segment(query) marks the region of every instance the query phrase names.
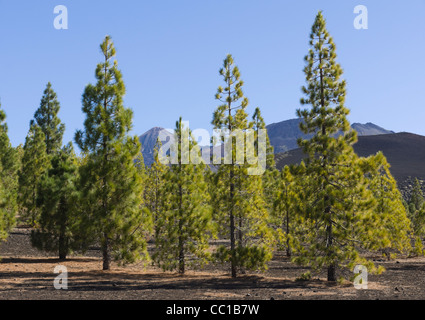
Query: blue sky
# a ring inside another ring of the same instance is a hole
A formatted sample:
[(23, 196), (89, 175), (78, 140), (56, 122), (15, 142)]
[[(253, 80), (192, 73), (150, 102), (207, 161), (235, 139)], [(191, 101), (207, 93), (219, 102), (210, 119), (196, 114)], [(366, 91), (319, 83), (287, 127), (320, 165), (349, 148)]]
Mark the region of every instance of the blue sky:
[[(218, 103), (214, 98), (218, 86), (222, 84), (218, 71), (227, 53), (232, 53), (245, 83), (244, 92), (251, 102), (247, 110), (252, 114), (255, 107), (260, 107), (267, 124), (295, 118), (295, 110), (300, 107), (301, 87), (304, 83), (303, 59), (308, 51), (308, 36), (317, 11), (322, 9), (327, 21), (329, 30), (337, 45), (338, 61), (344, 69), (344, 77), (347, 81), (347, 107), (351, 109), (349, 120), (353, 122), (372, 122), (390, 130), (411, 132), (425, 135), (425, 105), (423, 97), (425, 81), (425, 0), (394, 1), (384, 0), (302, 0), (298, 1), (270, 0), (153, 0), (149, 1), (73, 0), (0, 0), (0, 96), (2, 108), (6, 111), (10, 137), (14, 146), (24, 142), (30, 122), (38, 106), (47, 82), (51, 82), (61, 104), (60, 118), (67, 125), (63, 143), (73, 140), (75, 130), (83, 128), (84, 115), (81, 110), (81, 96), (86, 85), (94, 82), (94, 71), (97, 63), (101, 61), (99, 46), (106, 34), (111, 34), (117, 50), (117, 58), (127, 89), (125, 105), (134, 111), (132, 134), (140, 135), (154, 126), (172, 128), (179, 117), (189, 122), (192, 129), (201, 128), (210, 129), (212, 114)], [(64, 5), (68, 8), (69, 30), (56, 30), (53, 25), (54, 15), (53, 10), (56, 5)], [(369, 30), (356, 30), (353, 25), (355, 15), (353, 11), (356, 5), (366, 5), (369, 15)]]

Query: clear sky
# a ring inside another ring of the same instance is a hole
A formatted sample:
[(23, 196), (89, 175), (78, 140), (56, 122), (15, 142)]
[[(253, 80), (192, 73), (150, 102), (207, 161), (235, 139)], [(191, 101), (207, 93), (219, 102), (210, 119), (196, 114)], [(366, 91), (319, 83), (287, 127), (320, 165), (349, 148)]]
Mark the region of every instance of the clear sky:
[[(347, 107), (351, 109), (349, 120), (353, 122), (371, 122), (396, 132), (405, 131), (425, 135), (425, 0), (394, 1), (386, 0), (302, 0), (298, 1), (282, 0), (88, 0), (0, 0), (0, 96), (2, 108), (6, 111), (10, 137), (14, 146), (24, 142), (29, 126), (47, 83), (51, 82), (61, 104), (60, 118), (67, 125), (63, 143), (73, 140), (75, 130), (83, 128), (84, 115), (81, 110), (81, 96), (86, 85), (95, 82), (94, 71), (101, 58), (99, 46), (106, 34), (111, 34), (117, 50), (117, 58), (127, 89), (125, 105), (134, 111), (134, 122), (132, 134), (140, 135), (154, 126), (173, 128), (176, 120), (181, 116), (190, 123), (191, 129), (204, 128), (209, 130), (213, 112), (218, 103), (214, 98), (217, 87), (223, 83), (218, 72), (227, 53), (232, 53), (245, 83), (244, 92), (250, 101), (249, 114), (259, 105), (267, 124), (295, 118), (295, 110), (300, 107), (301, 87), (304, 83), (303, 59), (308, 51), (308, 36), (318, 10), (322, 10), (337, 47), (338, 59), (344, 70), (344, 77), (347, 81)], [(55, 30), (53, 23), (55, 16), (53, 10), (56, 5), (65, 5), (68, 10), (68, 30)], [(368, 30), (354, 29), (354, 8), (357, 4), (368, 7)]]

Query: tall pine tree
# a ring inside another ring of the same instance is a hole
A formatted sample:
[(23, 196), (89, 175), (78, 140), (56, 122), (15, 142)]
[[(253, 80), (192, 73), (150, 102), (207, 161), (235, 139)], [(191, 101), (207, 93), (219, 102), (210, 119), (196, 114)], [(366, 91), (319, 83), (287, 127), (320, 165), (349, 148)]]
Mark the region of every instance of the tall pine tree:
[(101, 245), (103, 257), (103, 270), (110, 270), (112, 257), (119, 262), (130, 263), (139, 259), (141, 255), (147, 256), (145, 236), (145, 228), (149, 223), (150, 216), (143, 208), (143, 192), (144, 185), (136, 160), (140, 151), (140, 142), (136, 136), (130, 138), (129, 134), (132, 124), (133, 110), (123, 107), (123, 97), (125, 93), (125, 86), (115, 58), (115, 49), (110, 37), (108, 35), (100, 46), (104, 61), (97, 65), (95, 74), (97, 81), (96, 85), (88, 84), (83, 95), (83, 112), (87, 115), (84, 123), (85, 131), (77, 131), (75, 138), (76, 142), (82, 151), (88, 154), (86, 162), (81, 168), (81, 182), (83, 207), (87, 208), (85, 225), (90, 233), (96, 236)]
[(218, 167), (214, 182), (216, 187), (213, 193), (214, 218), (220, 223), (221, 234), (230, 240), (230, 248), (222, 246), (217, 250), (217, 256), (220, 261), (230, 263), (232, 277), (236, 277), (239, 272), (243, 272), (247, 269), (261, 269), (266, 267), (266, 263), (271, 259), (270, 230), (267, 225), (268, 214), (263, 195), (262, 177), (258, 175), (249, 175), (248, 170), (252, 167), (247, 160), (247, 154), (254, 154), (253, 150), (255, 146), (246, 143), (244, 134), (240, 137), (234, 136), (235, 132), (246, 133), (248, 129), (253, 130), (254, 123), (248, 121), (248, 115), (246, 111), (248, 100), (244, 95), (242, 90), (243, 82), (240, 78), (240, 73), (238, 67), (234, 65), (233, 57), (229, 54), (224, 61), (223, 66), (219, 72), (223, 78), (225, 85), (218, 88), (216, 99), (223, 103), (214, 111), (212, 123), (215, 130), (227, 131), (229, 135), (223, 135), (220, 142), (227, 146), (229, 153), (228, 161), (223, 156)]
[(310, 105), (312, 109), (297, 110), (297, 115), (303, 119), (300, 128), (306, 134), (314, 134), (310, 140), (299, 139), (298, 143), (308, 156), (305, 163), (309, 184), (305, 187), (301, 196), (305, 206), (304, 213), (307, 225), (311, 227), (311, 232), (305, 235), (301, 242), (306, 244), (295, 261), (304, 264), (311, 265), (316, 269), (327, 268), (327, 281), (336, 281), (337, 269), (345, 266), (354, 268), (353, 264), (362, 260), (359, 254), (359, 247), (365, 246), (370, 237), (374, 237), (373, 223), (367, 221), (377, 221), (366, 217), (373, 216), (374, 199), (368, 190), (364, 175), (352, 146), (357, 140), (357, 133), (351, 129), (347, 117), (349, 111), (345, 106), (346, 82), (341, 79), (342, 69), (336, 61), (336, 47), (326, 28), (326, 22), (321, 12), (318, 12), (310, 36), (310, 52), (305, 58), (306, 63), (305, 72), (307, 85), (302, 88), (306, 98), (301, 99), (301, 104)]

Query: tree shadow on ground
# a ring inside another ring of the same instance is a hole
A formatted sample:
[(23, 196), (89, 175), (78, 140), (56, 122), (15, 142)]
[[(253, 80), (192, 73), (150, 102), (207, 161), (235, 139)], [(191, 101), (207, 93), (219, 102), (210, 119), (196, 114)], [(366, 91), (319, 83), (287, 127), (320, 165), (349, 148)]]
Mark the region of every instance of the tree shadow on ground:
[[(320, 280), (304, 281), (297, 281), (285, 279), (268, 278), (260, 276), (243, 276), (236, 278), (220, 275), (215, 276), (196, 275), (182, 276), (175, 274), (167, 273), (163, 274), (157, 273), (115, 273), (111, 272), (105, 273), (101, 271), (89, 271), (85, 272), (68, 272), (68, 291), (132, 291), (155, 290), (189, 290), (193, 289), (212, 290), (229, 290), (236, 291), (240, 290), (265, 289), (303, 289), (328, 288), (335, 287), (335, 284), (330, 284)], [(0, 272), (0, 279), (10, 279), (10, 285), (12, 290), (38, 291), (42, 288), (48, 288), (53, 289), (53, 281), (57, 275), (53, 273), (39, 272)], [(13, 280), (24, 278), (26, 280), (15, 284)]]
[(98, 261), (94, 258), (69, 258), (65, 260), (63, 260), (56, 258), (48, 258), (50, 257), (42, 258), (29, 258), (21, 257), (19, 258), (0, 258), (0, 264), (56, 264), (70, 262), (80, 262), (84, 263)]

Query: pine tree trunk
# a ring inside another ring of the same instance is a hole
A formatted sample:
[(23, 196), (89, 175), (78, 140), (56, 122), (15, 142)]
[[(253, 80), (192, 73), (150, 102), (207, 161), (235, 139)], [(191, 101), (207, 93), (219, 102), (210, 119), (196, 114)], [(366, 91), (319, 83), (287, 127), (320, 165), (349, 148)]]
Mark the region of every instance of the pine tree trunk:
[(243, 225), (242, 216), (240, 216), (239, 219), (239, 226), (238, 235), (239, 247), (243, 247), (243, 230), (242, 232)]
[[(183, 231), (183, 227), (182, 223), (183, 219), (181, 215), (179, 225), (179, 234), (180, 232), (179, 239), (178, 247), (179, 249), (179, 273), (184, 275), (185, 271), (185, 263), (184, 244), (182, 235)], [(183, 198), (183, 192), (181, 184), (179, 187), (179, 208), (180, 214), (184, 213), (183, 212), (183, 206), (182, 202)], [(181, 171), (181, 159), (179, 165)]]
[[(331, 258), (332, 254), (333, 239), (332, 230), (331, 208), (326, 206), (325, 212), (325, 216), (329, 216), (328, 225), (326, 231), (327, 240), (326, 245), (328, 258)], [(325, 108), (324, 87), (324, 79), (323, 70), (324, 69), (320, 68), (320, 92), (321, 104), (322, 108)], [(336, 282), (336, 268), (335, 263), (331, 262), (328, 266), (328, 275), (327, 280), (330, 282)], [(325, 136), (326, 134), (326, 129), (325, 125), (322, 125), (322, 135)], [(325, 195), (325, 203), (329, 202), (329, 197)], [(322, 57), (323, 56), (319, 55), (319, 59), (320, 65), (322, 62)], [(324, 158), (324, 162), (326, 162), (326, 155)]]
[(104, 240), (102, 245), (103, 263), (103, 270), (110, 270), (110, 259), (111, 261), (110, 255), (110, 251), (109, 240), (106, 234), (104, 234)]
[(65, 242), (64, 236), (61, 234), (59, 237), (59, 260), (63, 261), (66, 260), (67, 252)]
[[(233, 142), (231, 139), (230, 144), (231, 142), (232, 157), (231, 155), (232, 161), (230, 171), (230, 227), (230, 231), (231, 253), (231, 270), (232, 278), (237, 278), (236, 261), (236, 251), (235, 241), (236, 243), (235, 234), (235, 219), (233, 210), (234, 190), (234, 182), (233, 184), (234, 176), (234, 170), (233, 147)], [(228, 126), (229, 134), (233, 133), (232, 132), (231, 115), (231, 94), (229, 90), (228, 98), (229, 96), (228, 103), (229, 122)], [(229, 87), (230, 89), (230, 82), (228, 82)]]
[[(292, 255), (290, 245), (290, 243), (289, 236), (286, 241), (287, 249), (286, 248), (286, 253), (287, 257), (291, 257)], [(289, 234), (289, 216), (287, 213), (286, 233), (288, 237)]]
[[(233, 201), (234, 189), (234, 185), (231, 181), (230, 188), (230, 202), (231, 206), (230, 211), (230, 231), (231, 253), (231, 270), (232, 278), (236, 278), (237, 276), (236, 266), (235, 237), (235, 218), (233, 212)], [(234, 174), (233, 173), (233, 165), (231, 168), (230, 176), (230, 180), (233, 181)]]
[(332, 264), (328, 266), (328, 282), (335, 282), (336, 280), (336, 269), (335, 264)]
[[(289, 236), (290, 229), (289, 224), (290, 223), (289, 212), (290, 211), (287, 204), (286, 209), (286, 224), (287, 246), (286, 253), (287, 257), (291, 257), (292, 254), (291, 253), (290, 243)], [(288, 200), (288, 192), (287, 187), (285, 191), (286, 193), (286, 197)]]
[(62, 260), (66, 260), (67, 252), (68, 251), (66, 238), (65, 233), (65, 227), (63, 226), (62, 225), (59, 237), (59, 259)]
[[(103, 255), (103, 270), (110, 270), (110, 248), (108, 236), (105, 232), (103, 235), (102, 253)], [(107, 197), (105, 193), (105, 189), (107, 188), (107, 184), (106, 179), (107, 178), (103, 177), (102, 185), (104, 194), (103, 195), (103, 201), (102, 205), (104, 213), (104, 218), (108, 219), (108, 216)], [(103, 158), (104, 162), (103, 163), (103, 167), (105, 167), (108, 161), (108, 152), (106, 136), (104, 136), (103, 139), (103, 147), (104, 153)], [(105, 99), (104, 106), (105, 110), (107, 110), (107, 106), (106, 97)], [(105, 69), (105, 73), (106, 75), (106, 71)]]
[[(332, 260), (333, 250), (332, 248), (333, 244), (332, 223), (330, 216), (330, 209), (326, 207), (326, 212), (329, 216), (329, 225), (327, 226), (326, 233), (327, 240), (326, 243), (327, 252), (327, 256), (329, 260)], [(335, 282), (336, 280), (336, 266), (334, 262), (330, 262), (328, 266), (328, 279), (326, 279), (330, 282)]]
[(180, 274), (184, 274), (185, 272), (185, 260), (184, 249), (182, 237), (179, 237), (179, 272)]
[(60, 205), (61, 215), (60, 225), (59, 244), (59, 259), (62, 260), (66, 260), (67, 252), (68, 252), (68, 248), (66, 236), (67, 213), (67, 211), (64, 205), (65, 200), (63, 198)]

